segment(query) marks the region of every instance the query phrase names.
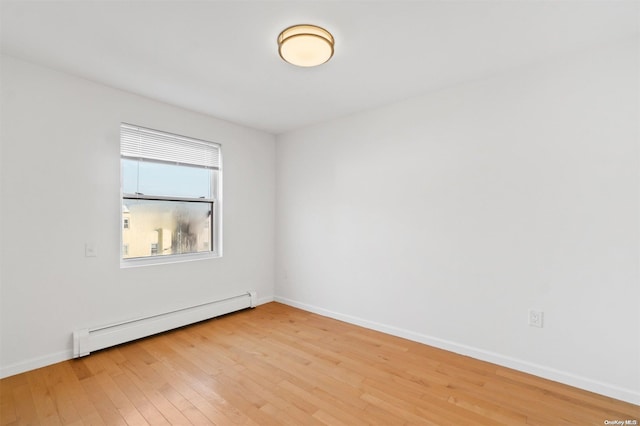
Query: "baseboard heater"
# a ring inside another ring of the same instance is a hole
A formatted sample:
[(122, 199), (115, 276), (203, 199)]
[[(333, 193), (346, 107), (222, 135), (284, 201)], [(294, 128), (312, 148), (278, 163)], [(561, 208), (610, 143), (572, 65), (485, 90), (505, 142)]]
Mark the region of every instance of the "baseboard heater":
[(73, 356), (76, 358), (88, 355), (93, 351), (106, 348), (166, 331), (243, 309), (256, 307), (257, 295), (256, 291), (249, 291), (244, 294), (223, 299), (146, 317), (129, 320), (113, 324), (92, 328), (77, 329), (73, 333)]

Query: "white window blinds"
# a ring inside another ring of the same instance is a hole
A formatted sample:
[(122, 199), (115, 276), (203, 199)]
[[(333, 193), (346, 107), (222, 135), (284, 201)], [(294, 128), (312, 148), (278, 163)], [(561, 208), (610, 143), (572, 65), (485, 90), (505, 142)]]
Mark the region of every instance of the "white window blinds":
[(216, 144), (132, 125), (121, 123), (121, 156), (136, 159), (145, 159), (183, 165), (199, 166), (211, 169), (220, 169), (220, 147)]

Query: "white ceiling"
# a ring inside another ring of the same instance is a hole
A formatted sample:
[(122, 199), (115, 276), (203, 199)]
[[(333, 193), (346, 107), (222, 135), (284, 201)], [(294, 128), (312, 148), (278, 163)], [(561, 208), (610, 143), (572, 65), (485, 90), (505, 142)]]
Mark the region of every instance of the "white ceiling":
[[(414, 96), (422, 93), (624, 37), (637, 36), (639, 28), (640, 1), (562, 1), (340, 1), (98, 1), (0, 1), (2, 51), (6, 54), (36, 62), (108, 85), (276, 134)], [(299, 68), (285, 63), (278, 57), (276, 39), (282, 28), (299, 23), (317, 24), (334, 33), (337, 48), (331, 61), (317, 68)]]

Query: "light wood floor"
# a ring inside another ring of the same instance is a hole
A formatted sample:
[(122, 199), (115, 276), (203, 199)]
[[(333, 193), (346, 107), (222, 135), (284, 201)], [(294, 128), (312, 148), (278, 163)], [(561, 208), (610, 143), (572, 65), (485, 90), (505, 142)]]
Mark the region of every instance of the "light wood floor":
[(323, 317), (275, 303), (250, 309), (96, 353), (82, 359), (69, 361), (0, 380), (1, 424), (128, 425), (246, 424), (255, 425), (397, 425), (420, 424), (443, 425), (562, 425), (566, 424), (603, 425), (605, 420), (640, 420), (640, 407), (541, 379), (522, 373)]

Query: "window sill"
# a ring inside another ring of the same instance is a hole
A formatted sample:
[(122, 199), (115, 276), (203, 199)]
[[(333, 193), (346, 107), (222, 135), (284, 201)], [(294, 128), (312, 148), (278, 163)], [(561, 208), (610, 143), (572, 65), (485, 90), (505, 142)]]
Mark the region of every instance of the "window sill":
[(176, 255), (152, 256), (140, 258), (121, 259), (120, 264), (120, 268), (127, 268), (168, 264), (188, 262), (209, 259), (221, 258), (223, 255), (212, 252), (205, 252), (203, 253), (182, 254)]

